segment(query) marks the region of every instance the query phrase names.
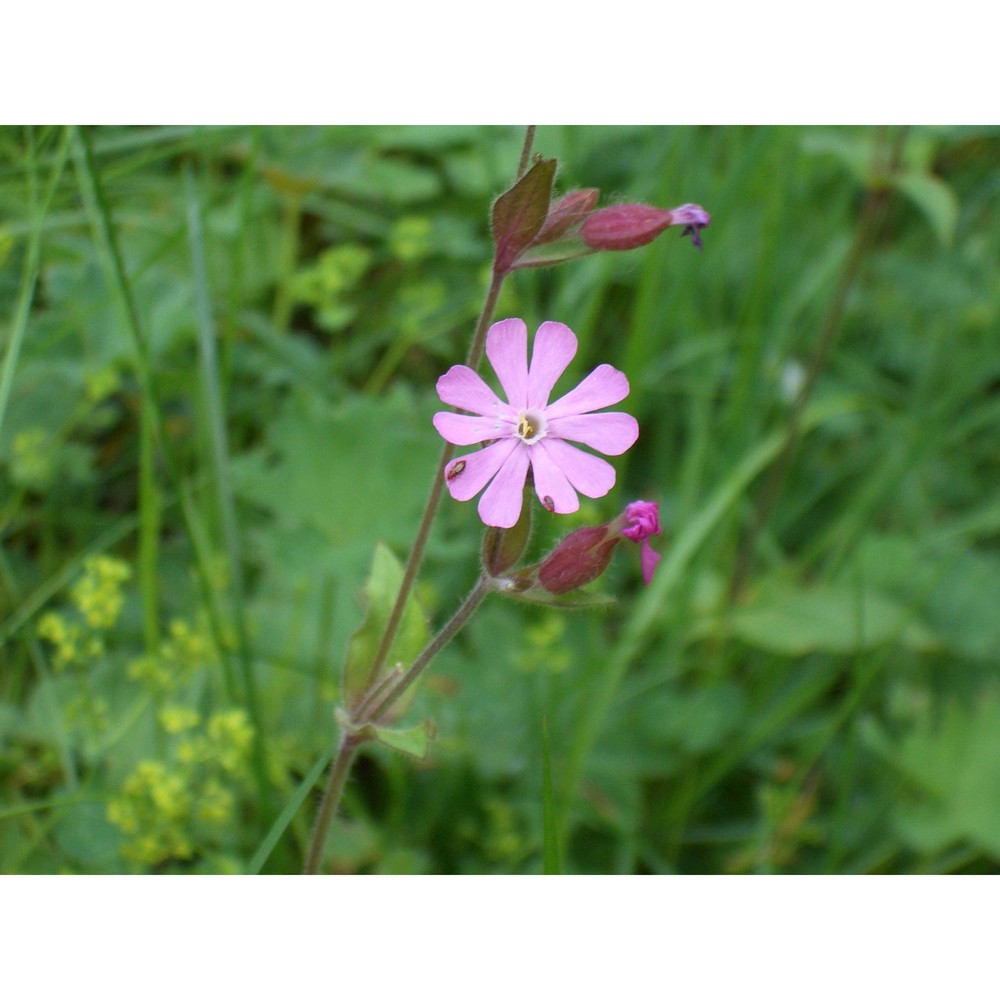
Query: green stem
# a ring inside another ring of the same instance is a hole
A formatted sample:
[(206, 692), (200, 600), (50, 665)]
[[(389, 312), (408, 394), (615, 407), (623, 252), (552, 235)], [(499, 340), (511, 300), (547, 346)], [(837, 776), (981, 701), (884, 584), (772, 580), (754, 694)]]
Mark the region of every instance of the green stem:
[[(406, 603), (420, 568), (433, 521), (441, 502), (445, 484), (444, 469), (455, 453), (455, 445), (446, 443), (443, 447), (433, 479), (432, 486), (404, 572), (403, 579), (373, 661), (373, 675), (378, 675), (385, 663), (392, 643), (396, 635)], [(483, 354), (486, 333), (492, 320), (497, 300), (506, 275), (494, 272), (480, 315), (466, 362), (469, 368), (477, 368)]]
[(434, 657), (461, 630), (489, 592), (491, 584), (490, 578), (484, 575), (477, 582), (450, 620), (428, 644), (408, 669), (388, 691), (382, 694), (381, 689), (363, 703), (358, 711), (356, 721), (359, 725), (370, 721), (379, 722), (406, 691), (415, 683)]
[(517, 179), (521, 178), (527, 170), (533, 144), (536, 126), (530, 125), (526, 127), (524, 140), (520, 159), (517, 171)]
[[(406, 603), (421, 565), (432, 524), (440, 504), (444, 487), (444, 469), (455, 453), (455, 445), (444, 443), (430, 492), (404, 572), (403, 579), (374, 658), (373, 675), (377, 676), (385, 663), (392, 643), (396, 635)], [(486, 334), (492, 321), (496, 305), (507, 273), (501, 273), (494, 269), (465, 362), (469, 368), (477, 369), (484, 351)], [(529, 162), (536, 126), (527, 126), (517, 172), (517, 180), (523, 175)]]
[[(443, 495), (445, 467), (454, 455), (455, 445), (444, 443), (431, 488), (405, 568), (402, 581), (373, 660), (372, 676), (378, 677), (383, 669), (400, 624), (406, 604), (421, 566), (431, 528)], [(397, 683), (381, 698), (381, 687), (363, 703), (355, 721), (378, 721), (417, 679), (437, 652), (461, 629), (489, 590), (489, 580), (482, 577), (450, 621), (427, 646)], [(308, 850), (304, 872), (308, 874), (317, 872), (328, 830), (342, 795), (344, 785), (358, 747), (362, 741), (358, 736), (344, 733), (332, 763)], [(486, 337), (507, 272), (500, 272), (494, 268), (465, 364), (475, 370), (482, 359)], [(535, 126), (529, 126), (526, 131), (517, 172), (518, 179), (523, 175), (529, 162), (534, 138)]]
[(344, 733), (341, 737), (337, 752), (331, 764), (310, 842), (304, 867), (303, 874), (317, 874), (320, 865), (329, 827), (338, 806), (358, 748), (362, 741), (358, 736)]
[[(381, 721), (391, 708), (417, 680), (436, 655), (461, 630), (489, 592), (491, 585), (490, 579), (484, 575), (477, 582), (450, 620), (422, 651), (407, 671), (390, 684), (377, 686), (352, 718), (352, 724), (361, 730), (366, 723)], [(359, 747), (372, 738), (362, 731), (353, 730), (342, 734), (337, 752), (332, 762), (309, 844), (303, 874), (317, 874), (330, 825), (337, 811), (350, 770)]]

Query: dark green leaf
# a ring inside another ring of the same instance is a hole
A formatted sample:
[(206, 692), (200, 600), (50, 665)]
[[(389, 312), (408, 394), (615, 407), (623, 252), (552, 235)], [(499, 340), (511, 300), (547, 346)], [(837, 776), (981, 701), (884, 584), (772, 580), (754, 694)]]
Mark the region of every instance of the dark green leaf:
[(543, 226), (550, 206), (552, 186), (556, 168), (556, 160), (540, 160), (511, 188), (497, 199), (492, 208), (492, 232), (496, 246), (495, 269), (502, 274), (513, 266), (521, 252), (527, 248)]

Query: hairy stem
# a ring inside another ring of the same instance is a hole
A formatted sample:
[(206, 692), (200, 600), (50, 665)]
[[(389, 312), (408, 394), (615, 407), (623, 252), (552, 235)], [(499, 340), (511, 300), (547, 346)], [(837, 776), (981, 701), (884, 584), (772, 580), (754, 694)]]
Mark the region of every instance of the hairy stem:
[[(382, 670), (400, 623), (406, 603), (420, 568), (433, 522), (441, 502), (445, 484), (444, 469), (455, 453), (455, 445), (444, 443), (435, 473), (430, 492), (404, 572), (401, 584), (374, 658), (372, 673), (376, 676)], [(505, 275), (494, 273), (479, 319), (466, 361), (469, 367), (475, 369), (482, 357), (486, 332), (490, 324)]]
[(431, 661), (464, 626), (490, 590), (490, 579), (483, 575), (450, 620), (428, 644), (398, 681), (392, 685), (388, 691), (377, 690), (374, 697), (362, 704), (356, 721), (360, 724), (368, 721), (379, 722), (399, 699), (416, 681)]
[(317, 874), (319, 869), (329, 827), (336, 812), (360, 742), (356, 736), (344, 733), (342, 737), (328, 773), (327, 780), (312, 833), (302, 874)]
[(311, 837), (303, 874), (317, 874), (330, 825), (337, 811), (358, 748), (373, 738), (362, 729), (369, 722), (378, 723), (417, 680), (435, 656), (464, 626), (490, 590), (490, 579), (483, 575), (450, 620), (428, 644), (405, 673), (389, 683), (377, 686), (357, 711), (351, 721), (356, 728), (342, 734), (339, 746), (332, 762)]
[[(454, 455), (455, 445), (444, 443), (431, 488), (405, 568), (402, 581), (373, 660), (372, 675), (377, 677), (383, 669), (400, 624), (406, 604), (421, 566), (431, 528), (443, 495), (445, 467)], [(489, 591), (489, 580), (482, 577), (452, 618), (429, 644), (397, 682), (388, 687), (380, 686), (372, 692), (356, 714), (355, 722), (379, 721), (417, 679), (436, 654), (464, 625)], [(330, 824), (335, 816), (358, 746), (367, 739), (359, 734), (344, 733), (332, 762), (308, 849), (304, 874), (317, 873)], [(507, 272), (501, 272), (494, 268), (466, 360), (467, 366), (476, 370), (482, 358), (486, 337)], [(527, 126), (517, 172), (517, 180), (523, 175), (529, 164), (536, 126)]]
[(536, 126), (530, 124), (526, 129), (521, 155), (517, 171), (517, 179), (521, 178), (527, 170), (533, 144)]
[[(374, 658), (373, 674), (377, 675), (384, 665), (399, 626), (406, 603), (421, 565), (432, 524), (443, 496), (445, 467), (454, 455), (455, 446), (447, 442), (443, 447), (430, 492), (404, 572), (401, 585)], [(477, 369), (483, 355), (486, 333), (492, 321), (496, 305), (506, 274), (494, 269), (465, 362), (468, 367)], [(521, 177), (526, 169), (532, 148), (535, 126), (527, 126), (517, 176)]]

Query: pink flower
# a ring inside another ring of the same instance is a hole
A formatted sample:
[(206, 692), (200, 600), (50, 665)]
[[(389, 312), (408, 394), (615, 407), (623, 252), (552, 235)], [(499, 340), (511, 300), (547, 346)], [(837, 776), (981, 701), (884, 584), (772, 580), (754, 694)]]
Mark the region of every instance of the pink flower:
[(615, 471), (609, 463), (566, 442), (576, 441), (607, 455), (621, 455), (638, 438), (638, 424), (632, 416), (621, 412), (593, 413), (622, 400), (630, 393), (626, 376), (609, 365), (600, 365), (574, 389), (550, 404), (548, 395), (577, 352), (577, 338), (567, 326), (557, 322), (542, 322), (535, 336), (530, 369), (528, 364), (526, 323), (517, 318), (494, 323), (487, 334), (486, 353), (506, 395), (506, 403), (469, 366), (454, 366), (436, 382), (442, 402), (468, 411), (471, 415), (440, 411), (432, 418), (437, 431), (451, 444), (466, 445), (491, 442), (487, 447), (451, 461), (444, 471), (448, 488), (455, 500), (469, 501), (488, 485), (478, 504), (479, 515), (487, 526), (511, 528), (520, 516), (524, 485), (530, 466), (536, 492), (546, 510), (567, 514), (579, 509), (578, 492), (593, 498), (605, 496), (615, 484)]

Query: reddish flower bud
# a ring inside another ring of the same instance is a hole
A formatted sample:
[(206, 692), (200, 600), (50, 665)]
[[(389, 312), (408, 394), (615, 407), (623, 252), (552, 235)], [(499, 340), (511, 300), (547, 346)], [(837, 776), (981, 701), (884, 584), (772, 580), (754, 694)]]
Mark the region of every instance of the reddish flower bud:
[(626, 250), (643, 246), (653, 241), (659, 234), (672, 225), (682, 225), (686, 228), (681, 235), (691, 235), (696, 246), (701, 246), (699, 231), (710, 223), (710, 215), (698, 205), (686, 205), (674, 210), (663, 210), (644, 204), (630, 203), (613, 206), (595, 211), (585, 219), (582, 229), (582, 237), (588, 247), (598, 250)]
[(551, 208), (543, 226), (533, 242), (533, 247), (551, 242), (561, 237), (584, 220), (597, 203), (600, 193), (599, 189), (592, 188), (570, 192), (557, 201)]
[(637, 501), (628, 505), (623, 513), (613, 520), (603, 525), (578, 529), (563, 539), (538, 568), (538, 581), (543, 588), (553, 594), (562, 594), (585, 585), (598, 577), (606, 570), (615, 549), (623, 537), (643, 544), (641, 562), (644, 582), (648, 585), (661, 557), (649, 546), (648, 537), (660, 533), (657, 503)]
[(538, 577), (542, 587), (553, 594), (562, 594), (585, 585), (598, 577), (606, 570), (614, 550), (620, 540), (620, 535), (609, 536), (607, 524), (601, 526), (580, 528), (562, 540), (556, 548), (539, 566)]

